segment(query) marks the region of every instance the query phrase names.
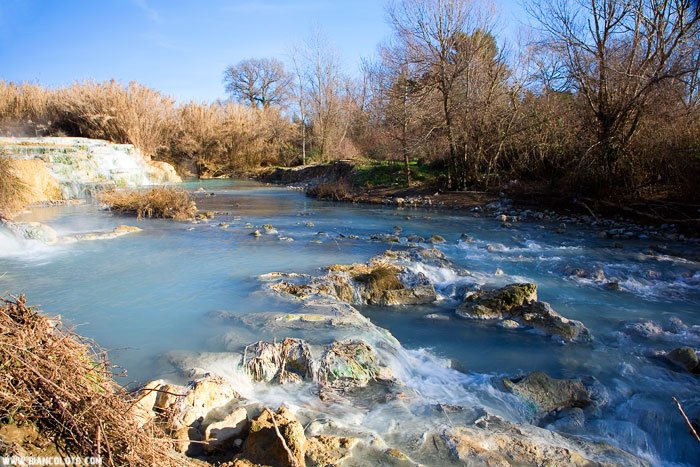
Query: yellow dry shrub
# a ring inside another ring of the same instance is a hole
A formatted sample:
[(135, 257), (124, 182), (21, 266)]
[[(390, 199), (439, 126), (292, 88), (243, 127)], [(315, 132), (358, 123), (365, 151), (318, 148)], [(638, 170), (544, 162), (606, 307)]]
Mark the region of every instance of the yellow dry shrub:
[(122, 214), (136, 215), (138, 219), (147, 218), (163, 218), (177, 220), (186, 220), (191, 219), (195, 216), (197, 208), (195, 203), (186, 191), (179, 189), (167, 187), (158, 187), (147, 190), (119, 190), (104, 192), (98, 195), (99, 200), (109, 206), (112, 211)]

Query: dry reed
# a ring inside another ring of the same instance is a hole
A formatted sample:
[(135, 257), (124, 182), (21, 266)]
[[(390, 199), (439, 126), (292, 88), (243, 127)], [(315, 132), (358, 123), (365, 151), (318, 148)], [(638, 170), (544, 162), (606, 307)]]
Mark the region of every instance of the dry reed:
[(19, 210), (24, 206), (27, 199), (29, 188), (13, 171), (13, 165), (12, 160), (0, 153), (0, 217), (8, 217), (14, 212)]
[(99, 200), (109, 206), (112, 211), (122, 214), (136, 215), (138, 219), (149, 218), (163, 218), (177, 220), (185, 220), (192, 219), (195, 215), (197, 210), (196, 205), (187, 192), (183, 190), (166, 187), (158, 187), (144, 191), (136, 190), (103, 192), (98, 196)]

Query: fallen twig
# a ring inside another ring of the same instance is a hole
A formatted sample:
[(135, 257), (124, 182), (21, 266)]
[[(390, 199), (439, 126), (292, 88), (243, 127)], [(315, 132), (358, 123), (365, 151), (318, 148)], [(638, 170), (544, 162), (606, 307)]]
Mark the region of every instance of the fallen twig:
[(272, 422), (277, 436), (280, 441), (281, 441), (282, 445), (288, 456), (288, 459), (293, 467), (298, 467), (299, 465), (296, 458), (288, 447), (286, 442), (280, 431), (275, 418), (275, 414), (269, 409), (265, 409), (270, 413)]
[(685, 420), (686, 423), (691, 433), (695, 439), (696, 441), (700, 442), (700, 437), (694, 427), (692, 423), (686, 414), (677, 398), (673, 396), (673, 399), (676, 404), (678, 409)]

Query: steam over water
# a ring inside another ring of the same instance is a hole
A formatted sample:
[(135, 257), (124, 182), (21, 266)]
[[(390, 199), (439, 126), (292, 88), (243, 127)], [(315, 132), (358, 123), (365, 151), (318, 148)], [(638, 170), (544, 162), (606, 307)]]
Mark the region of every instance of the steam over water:
[[(543, 370), (555, 377), (594, 377), (604, 386), (609, 402), (572, 433), (610, 442), (659, 465), (694, 465), (700, 463), (700, 448), (688, 433), (671, 397), (679, 397), (691, 417), (700, 416), (700, 397), (695, 376), (675, 371), (650, 356), (652, 352), (684, 346), (700, 347), (700, 250), (687, 244), (664, 243), (663, 254), (646, 255), (653, 240), (623, 240), (623, 249), (613, 249), (612, 240), (599, 239), (594, 231), (569, 226), (565, 234), (555, 233), (552, 224), (520, 223), (507, 230), (496, 221), (446, 212), (334, 204), (310, 200), (300, 192), (243, 182), (217, 181), (203, 184), (212, 196), (197, 196), (200, 209), (230, 212), (208, 223), (192, 224), (157, 220), (137, 221), (114, 216), (91, 205), (34, 209), (18, 220), (45, 222), (63, 235), (86, 231), (109, 230), (120, 224), (138, 225), (144, 231), (117, 239), (52, 246), (20, 241), (0, 231), (0, 289), (16, 294), (26, 292), (29, 301), (51, 314), (60, 314), (82, 334), (93, 338), (110, 351), (112, 360), (129, 370), (126, 382), (143, 382), (159, 377), (182, 380), (181, 368), (196, 366), (234, 379), (243, 394), (277, 406), (283, 400), (292, 405), (311, 407), (380, 433), (401, 438), (396, 423), (420, 425), (424, 413), (398, 413), (395, 407), (376, 408), (323, 406), (310, 391), (251, 384), (236, 369), (233, 353), (255, 340), (299, 336), (314, 339), (322, 336), (243, 327), (235, 318), (254, 312), (288, 312), (294, 305), (263, 292), (257, 276), (273, 271), (317, 274), (320, 267), (338, 263), (365, 262), (373, 255), (402, 246), (369, 239), (372, 234), (393, 233), (395, 225), (402, 229), (400, 236), (441, 234), (447, 241), (438, 246), (452, 262), (472, 272), (465, 278), (426, 264), (411, 265), (435, 282), (441, 299), (433, 305), (387, 309), (367, 307), (360, 310), (375, 324), (389, 330), (402, 345), (386, 353), (395, 373), (427, 402), (484, 407), (514, 421), (528, 421), (532, 414), (512, 395), (499, 389), (498, 378)], [(594, 337), (593, 345), (561, 345), (545, 336), (457, 318), (453, 312), (465, 291), (481, 286), (499, 286), (518, 281), (537, 282), (540, 296), (564, 316), (584, 322)], [(280, 234), (254, 237), (245, 225), (272, 224)], [(643, 319), (655, 321), (659, 332), (643, 333), (634, 325)], [(604, 284), (616, 280), (621, 290), (611, 290)], [(432, 313), (448, 319), (424, 319)]]

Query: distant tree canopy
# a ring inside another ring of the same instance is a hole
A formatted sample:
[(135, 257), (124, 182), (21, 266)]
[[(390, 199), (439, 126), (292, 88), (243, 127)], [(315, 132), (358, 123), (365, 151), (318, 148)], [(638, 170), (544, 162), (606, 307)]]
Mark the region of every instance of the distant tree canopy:
[(266, 109), (271, 106), (284, 104), (290, 93), (291, 77), (285, 70), (281, 61), (273, 58), (247, 59), (227, 68), (224, 73), (224, 81), (226, 92), (234, 99), (255, 108), (261, 106)]

